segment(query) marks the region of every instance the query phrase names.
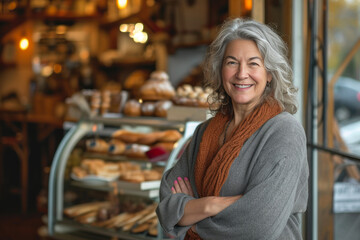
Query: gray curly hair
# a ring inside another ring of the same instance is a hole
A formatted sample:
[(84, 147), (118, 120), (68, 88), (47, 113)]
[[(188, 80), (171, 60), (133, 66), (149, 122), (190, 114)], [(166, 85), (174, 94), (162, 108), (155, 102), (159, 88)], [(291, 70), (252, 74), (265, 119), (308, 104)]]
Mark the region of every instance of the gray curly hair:
[(232, 103), (223, 86), (222, 81), (221, 72), (224, 54), (228, 43), (237, 39), (244, 39), (251, 40), (255, 42), (263, 58), (266, 71), (272, 75), (272, 80), (270, 86), (266, 87), (261, 101), (268, 100), (271, 95), (280, 105), (283, 110), (293, 114), (297, 111), (296, 89), (293, 84), (292, 77), (292, 70), (287, 57), (288, 50), (286, 44), (276, 32), (268, 26), (249, 19), (234, 18), (227, 21), (221, 27), (218, 35), (208, 48), (203, 67), (204, 71), (204, 86), (212, 88), (213, 92), (208, 99), (213, 115), (219, 111), (225, 114), (232, 114)]

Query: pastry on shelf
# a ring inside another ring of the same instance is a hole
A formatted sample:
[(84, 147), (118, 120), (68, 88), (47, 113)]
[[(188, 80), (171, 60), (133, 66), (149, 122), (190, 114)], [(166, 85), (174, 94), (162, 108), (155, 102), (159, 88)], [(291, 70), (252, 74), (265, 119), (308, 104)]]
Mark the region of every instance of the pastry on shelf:
[(94, 202), (84, 203), (72, 206), (64, 209), (64, 214), (69, 217), (77, 217), (90, 212), (95, 211), (103, 207), (107, 207), (111, 204), (107, 201), (102, 201), (104, 202)]
[(87, 150), (93, 152), (104, 153), (108, 152), (109, 144), (104, 140), (100, 138), (94, 138), (90, 139), (87, 139), (85, 145)]
[(141, 170), (140, 165), (126, 161), (117, 162), (105, 161), (101, 159), (83, 159), (80, 164), (80, 166), (74, 166), (72, 169), (72, 174), (74, 174), (76, 180), (87, 180), (87, 177), (91, 177), (91, 179), (100, 179), (104, 180), (107, 179), (110, 181), (118, 179), (122, 174), (127, 173), (139, 171)]
[(120, 180), (131, 182), (138, 183), (144, 182), (145, 181), (145, 177), (142, 171), (140, 170), (136, 171), (126, 172), (125, 173), (121, 175)]
[(192, 86), (188, 84), (186, 84), (179, 86), (176, 90), (176, 95), (173, 99), (174, 103), (177, 105), (187, 106), (200, 107), (208, 107), (208, 102), (207, 100), (212, 91), (210, 88), (205, 88), (205, 89), (199, 86)]
[(137, 143), (140, 137), (144, 136), (144, 133), (139, 133), (123, 129), (120, 129), (113, 132), (112, 137), (113, 138), (120, 140), (127, 143)]
[(147, 70), (143, 70), (139, 69), (134, 71), (130, 74), (128, 76), (125, 80), (123, 86), (124, 84), (124, 88), (128, 90), (133, 89), (137, 89), (141, 87), (147, 79), (149, 77), (149, 73)]
[(173, 105), (172, 101), (168, 100), (160, 100), (155, 103), (155, 113), (154, 111), (155, 116), (160, 117), (167, 117), (167, 113), (169, 108)]
[(156, 131), (148, 133), (142, 133), (129, 131), (124, 129), (119, 129), (121, 130), (116, 130), (112, 135), (113, 138), (120, 140), (126, 143), (137, 143), (143, 145), (150, 145), (154, 144), (158, 142), (175, 142), (181, 139), (182, 135), (178, 130), (172, 130)]
[(159, 142), (175, 142), (181, 139), (182, 135), (179, 131), (175, 130), (164, 130), (166, 131), (162, 131), (162, 134), (158, 139)]
[(143, 102), (141, 105), (141, 115), (144, 116), (154, 116), (155, 112), (155, 103), (153, 102)]
[(139, 89), (140, 98), (143, 100), (149, 100), (153, 101), (160, 100), (168, 100), (172, 99), (175, 95), (175, 90), (170, 81), (167, 73), (163, 71), (156, 71), (152, 73), (151, 72), (150, 79), (146, 81), (144, 85)]
[(123, 154), (126, 148), (126, 144), (122, 141), (117, 139), (112, 139), (109, 143), (108, 152), (110, 153), (108, 154), (119, 155)]
[(175, 143), (173, 142), (158, 142), (153, 145), (151, 146), (154, 147), (160, 147), (164, 149), (168, 152), (170, 152), (174, 149)]
[(128, 145), (123, 154), (128, 157), (131, 158), (146, 159), (146, 154), (145, 154), (150, 148), (149, 146), (145, 145), (137, 144), (136, 143)]
[(127, 116), (138, 117), (136, 116), (141, 116), (141, 103), (138, 101), (134, 99), (129, 99), (125, 104), (123, 110), (123, 114)]

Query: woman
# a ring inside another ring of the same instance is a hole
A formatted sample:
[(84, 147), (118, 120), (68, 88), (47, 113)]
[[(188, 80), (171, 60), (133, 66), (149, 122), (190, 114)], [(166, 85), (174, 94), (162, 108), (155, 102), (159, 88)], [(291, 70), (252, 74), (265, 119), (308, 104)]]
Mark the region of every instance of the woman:
[(218, 36), (210, 46), (205, 62), (204, 69), (206, 84), (214, 89), (210, 106), (215, 116), (198, 126), (186, 150), (174, 167), (164, 174), (160, 189), (160, 201), (156, 212), (164, 230), (171, 235), (187, 239), (302, 239), (301, 228), (301, 213), (306, 211), (308, 194), (308, 168), (306, 156), (306, 139), (302, 125), (292, 115), (297, 111), (295, 89), (292, 84), (292, 72), (286, 57), (287, 51), (285, 44), (277, 34), (267, 26), (252, 20), (233, 19), (227, 22), (221, 28)]

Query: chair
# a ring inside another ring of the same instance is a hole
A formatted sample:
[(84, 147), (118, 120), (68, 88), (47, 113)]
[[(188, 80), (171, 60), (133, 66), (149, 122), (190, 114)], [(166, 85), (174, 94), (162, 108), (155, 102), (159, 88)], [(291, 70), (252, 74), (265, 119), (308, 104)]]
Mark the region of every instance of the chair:
[[(10, 161), (14, 159), (4, 159), (4, 152), (5, 148), (9, 148), (13, 150), (16, 154), (18, 158), (20, 169), (20, 186), (12, 189), (11, 190), (12, 193), (19, 194), (21, 197), (21, 207), (22, 213), (27, 213), (28, 191), (28, 155), (29, 157), (28, 141), (27, 134), (28, 136), (27, 122), (26, 118), (27, 112), (25, 109), (9, 110), (11, 109), (0, 109), (0, 170), (4, 171), (4, 165), (4, 161)], [(0, 179), (2, 185), (4, 182), (4, 172), (1, 172), (0, 174), (1, 178)]]

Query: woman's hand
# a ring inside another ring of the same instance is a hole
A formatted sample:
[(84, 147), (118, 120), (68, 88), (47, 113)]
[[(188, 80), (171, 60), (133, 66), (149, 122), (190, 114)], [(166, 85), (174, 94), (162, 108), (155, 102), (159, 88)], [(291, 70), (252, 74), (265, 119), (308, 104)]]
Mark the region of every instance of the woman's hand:
[[(186, 176), (183, 180), (181, 177), (178, 177), (177, 180), (174, 181), (174, 185), (171, 189), (172, 193), (174, 194), (179, 193), (183, 193), (188, 195), (194, 197), (193, 191), (189, 180)], [(194, 232), (196, 232), (196, 224), (194, 224), (193, 226), (192, 224), (191, 230)]]
[[(184, 214), (178, 223), (181, 226), (192, 226), (192, 230), (196, 233), (196, 223), (210, 216), (214, 216), (238, 200), (243, 196), (241, 194), (236, 196), (231, 196), (223, 197), (211, 196), (195, 199), (190, 200), (186, 205), (184, 210)], [(186, 176), (185, 178), (178, 177), (174, 182), (174, 184), (171, 189), (172, 194), (183, 193), (188, 195), (194, 197), (194, 194), (189, 180)]]
[(173, 194), (178, 193), (183, 193), (188, 195), (194, 197), (194, 194), (189, 180), (186, 176), (183, 180), (181, 177), (178, 177), (177, 180), (174, 181), (174, 184), (171, 190)]

